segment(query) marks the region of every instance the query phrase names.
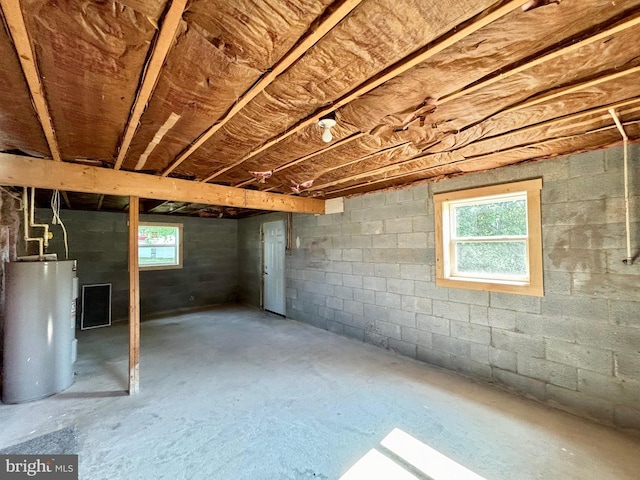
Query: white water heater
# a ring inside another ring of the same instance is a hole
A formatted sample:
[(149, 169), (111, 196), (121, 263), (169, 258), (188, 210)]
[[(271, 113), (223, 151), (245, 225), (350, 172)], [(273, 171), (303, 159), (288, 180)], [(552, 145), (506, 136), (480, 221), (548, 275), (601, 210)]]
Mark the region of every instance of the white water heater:
[(40, 399), (60, 392), (70, 387), (74, 379), (73, 365), (76, 355), (75, 329), (76, 325), (76, 300), (78, 296), (78, 281), (76, 275), (76, 260), (64, 261), (19, 261), (6, 264), (6, 288), (2, 402), (7, 403), (20, 403)]

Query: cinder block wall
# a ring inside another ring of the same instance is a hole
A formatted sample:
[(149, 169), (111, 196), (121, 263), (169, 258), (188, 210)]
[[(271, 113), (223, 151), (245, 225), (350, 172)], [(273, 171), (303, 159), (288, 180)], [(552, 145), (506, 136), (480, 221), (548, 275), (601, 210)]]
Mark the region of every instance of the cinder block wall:
[[(184, 260), (182, 269), (144, 271), (140, 272), (141, 316), (184, 308), (191, 308), (236, 301), (238, 288), (237, 261), (237, 220), (202, 218), (170, 217), (159, 215), (141, 215), (140, 221), (183, 223), (183, 249)], [(68, 231), (70, 259), (78, 260), (78, 275), (81, 284), (112, 283), (112, 319), (126, 318), (128, 314), (128, 238), (127, 215), (121, 213), (62, 210), (60, 215)], [(53, 226), (54, 238), (48, 251), (58, 253), (58, 258), (64, 258), (61, 228)], [(37, 214), (38, 221), (51, 222), (51, 209), (38, 209)]]
[[(618, 148), (504, 168), (410, 188), (366, 195), (345, 199), (345, 213), (326, 216), (294, 215), (294, 236), (300, 239), (300, 247), (287, 258), (287, 313), (290, 318), (386, 348), (417, 359), (475, 377), (506, 384), (516, 390), (563, 409), (609, 424), (640, 429), (640, 258), (632, 267), (622, 264), (625, 253), (622, 150)], [(543, 177), (542, 206), (545, 294), (543, 298), (436, 287), (434, 280), (435, 271), (433, 193), (538, 177)], [(640, 148), (633, 146), (631, 155), (632, 229), (633, 255), (640, 253)], [(254, 235), (258, 219), (240, 221), (240, 243), (248, 235)]]

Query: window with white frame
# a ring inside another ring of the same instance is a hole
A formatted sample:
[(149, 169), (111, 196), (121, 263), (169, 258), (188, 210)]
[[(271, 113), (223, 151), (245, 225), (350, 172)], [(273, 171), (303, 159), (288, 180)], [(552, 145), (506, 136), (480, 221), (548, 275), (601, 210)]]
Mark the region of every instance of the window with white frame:
[(436, 284), (440, 286), (543, 296), (540, 200), (541, 179), (532, 180), (439, 194), (434, 195), (436, 226)]
[(140, 222), (138, 230), (138, 253), (140, 269), (145, 270), (182, 268), (182, 224), (164, 223), (156, 223)]

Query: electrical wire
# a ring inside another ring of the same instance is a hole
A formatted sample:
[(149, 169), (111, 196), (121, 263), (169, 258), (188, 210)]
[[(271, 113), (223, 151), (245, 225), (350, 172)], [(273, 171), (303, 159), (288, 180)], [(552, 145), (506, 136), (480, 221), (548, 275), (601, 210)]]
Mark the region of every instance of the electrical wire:
[(69, 256), (68, 251), (68, 245), (67, 232), (65, 227), (59, 215), (61, 202), (60, 201), (60, 194), (59, 190), (55, 190), (52, 195), (51, 200), (51, 206), (53, 213), (53, 217), (51, 223), (54, 225), (60, 225), (63, 231), (64, 244), (65, 248), (65, 257), (68, 261)]

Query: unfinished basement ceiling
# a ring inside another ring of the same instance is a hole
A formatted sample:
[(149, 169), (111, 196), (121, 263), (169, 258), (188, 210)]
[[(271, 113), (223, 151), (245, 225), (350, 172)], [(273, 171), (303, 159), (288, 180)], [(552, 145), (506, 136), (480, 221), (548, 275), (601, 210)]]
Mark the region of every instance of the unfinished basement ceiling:
[[(437, 1), (433, 0), (278, 0), (70, 1), (32, 0), (1, 0), (5, 29), (0, 30), (0, 151), (49, 158), (94, 165), (285, 194), (331, 198), (606, 147), (622, 141), (608, 109), (614, 108), (632, 142), (640, 138), (640, 0)], [(251, 212), (221, 207), (152, 201), (143, 205), (143, 211), (210, 216), (242, 216)], [(46, 108), (39, 108), (19, 58), (20, 42), (32, 49)], [(128, 201), (83, 194), (69, 197), (74, 208), (124, 209)], [(330, 144), (322, 141), (318, 119), (333, 112), (337, 121)], [(26, 27), (26, 37), (15, 34), (21, 17)]]

